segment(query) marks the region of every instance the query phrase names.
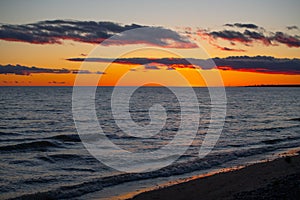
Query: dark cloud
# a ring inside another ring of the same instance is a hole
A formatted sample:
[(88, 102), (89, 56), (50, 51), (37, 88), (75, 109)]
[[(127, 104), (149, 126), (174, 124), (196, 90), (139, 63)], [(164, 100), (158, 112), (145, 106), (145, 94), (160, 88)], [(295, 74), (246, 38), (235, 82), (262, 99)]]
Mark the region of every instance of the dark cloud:
[(215, 43), (210, 39), (218, 39), (218, 38), (229, 41), (230, 43), (234, 42), (238, 42), (243, 44), (247, 46), (254, 42), (258, 42), (262, 43), (267, 46), (271, 45), (282, 44), (286, 45), (289, 47), (300, 47), (300, 36), (295, 35), (295, 36), (290, 35), (286, 33), (281, 32), (269, 33), (269, 35), (265, 35), (264, 33), (256, 31), (251, 31), (246, 29), (244, 32), (229, 30), (216, 31), (208, 32), (202, 30), (197, 34), (205, 35), (209, 40), (211, 44), (218, 48), (222, 50), (227, 50), (226, 48), (222, 49), (218, 45), (214, 45)]
[(285, 59), (263, 56), (250, 57), (246, 56), (234, 56), (236, 57), (219, 58), (215, 58), (214, 61), (220, 70), (233, 70), (240, 71), (253, 72), (273, 74), (280, 74), (299, 75), (300, 73), (300, 59)]
[[(238, 52), (245, 52), (245, 50), (241, 49), (230, 48), (228, 47), (223, 47), (213, 43), (211, 44), (218, 49), (225, 51)], [(236, 44), (231, 45), (233, 46)]]
[[(98, 44), (111, 37), (115, 36), (110, 40), (104, 44), (106, 45), (145, 44), (164, 47), (175, 48), (194, 48), (196, 45), (187, 40), (176, 32), (162, 27), (152, 27), (135, 24), (127, 25), (122, 25), (117, 23), (109, 22), (81, 21), (61, 20), (55, 20), (51, 21), (42, 21), (30, 24), (18, 25), (5, 24), (0, 26), (0, 40), (15, 41), (37, 44), (61, 44), (65, 40), (69, 40), (87, 43)], [(125, 31), (131, 30), (138, 28), (146, 28), (146, 29), (138, 31), (139, 34)]]
[[(218, 69), (223, 70), (229, 70), (242, 71), (263, 73), (274, 74), (279, 74), (300, 75), (300, 59), (283, 59), (271, 57), (261, 56), (250, 57), (246, 56), (235, 56), (237, 57), (217, 58), (213, 59)], [(155, 64), (160, 67), (164, 66), (168, 69), (184, 68), (199, 69), (207, 69), (207, 70), (212, 68), (211, 60), (200, 59), (190, 58), (185, 59), (183, 58), (121, 58), (117, 59), (97, 58), (70, 58), (69, 61), (76, 61), (99, 62), (111, 62), (119, 64), (134, 65), (147, 65), (154, 66)]]
[[(94, 74), (94, 72), (92, 72), (85, 70), (78, 70), (60, 69), (59, 69), (39, 68), (34, 66), (31, 67), (18, 65), (0, 65), (0, 74), (7, 74), (24, 75), (37, 74), (42, 73), (61, 74), (67, 74), (71, 73), (76, 74), (78, 73), (83, 74)], [(96, 74), (105, 74), (102, 72), (96, 72)]]
[(66, 82), (60, 82), (56, 81), (47, 82), (50, 84), (66, 84)]
[(33, 73), (54, 73), (59, 74), (70, 73), (70, 70), (64, 69), (55, 69), (39, 68), (34, 66), (30, 67), (18, 65), (0, 65), (0, 74), (8, 74), (25, 75), (29, 75)]
[(221, 31), (215, 31), (208, 33), (208, 34), (214, 38), (221, 38), (227, 40), (238, 42), (247, 43), (251, 42), (251, 39), (242, 33), (237, 31), (228, 30), (225, 30)]
[(160, 70), (160, 68), (156, 65), (154, 64), (156, 63), (152, 63), (151, 65), (148, 64), (144, 66), (144, 69), (149, 70)]
[(238, 42), (246, 44), (248, 44), (254, 41), (259, 41), (265, 44), (266, 45), (271, 45), (271, 40), (262, 33), (261, 33), (254, 31), (250, 31), (246, 29), (244, 32), (234, 31), (231, 30), (215, 31), (208, 33), (208, 35), (216, 39), (217, 38), (221, 38), (225, 40), (227, 40), (231, 42)]
[(36, 23), (20, 25), (10, 25), (12, 24), (5, 25), (1, 25), (0, 32), (0, 37), (2, 40), (15, 41), (25, 42), (39, 44), (51, 44), (55, 43), (60, 44), (63, 40), (67, 39), (75, 41), (91, 43), (97, 43), (101, 42), (105, 39), (117, 33), (135, 28), (143, 27), (135, 24), (122, 26), (118, 24), (110, 22), (79, 21), (63, 20), (54, 20), (52, 21), (41, 21)]
[(113, 63), (117, 64), (136, 65), (141, 65), (148, 66), (152, 69), (154, 65), (164, 65), (168, 67), (185, 68), (193, 68), (195, 67), (189, 63), (186, 59), (178, 58), (120, 58), (116, 59), (104, 58), (70, 58), (66, 59), (69, 61), (82, 62), (82, 61), (89, 62), (94, 62)]
[(264, 44), (267, 45), (267, 46), (272, 44), (270, 38), (266, 37), (263, 33), (261, 33), (254, 31), (245, 30), (244, 33), (244, 35), (250, 38), (251, 40), (260, 41)]
[(296, 26), (287, 26), (286, 28), (289, 30), (294, 30), (294, 29), (298, 30), (299, 28)]
[[(203, 30), (199, 29), (198, 30), (195, 34), (196, 34), (205, 40), (208, 40), (209, 44), (220, 50), (224, 51), (241, 52), (245, 52), (245, 50), (244, 49), (240, 49), (227, 47), (221, 46), (216, 43), (215, 39), (219, 37), (220, 37), (225, 40), (228, 40), (232, 46), (235, 46), (235, 42), (231, 41), (232, 37), (234, 41), (240, 41), (240, 39), (238, 36), (242, 35), (240, 33), (236, 34), (236, 32), (226, 31), (225, 33), (215, 32), (217, 31), (211, 32), (213, 34), (210, 34), (207, 30)], [(229, 39), (230, 37), (231, 39)]]
[(245, 50), (241, 49), (235, 49), (227, 47), (220, 47), (218, 48), (224, 51), (228, 51), (239, 52), (245, 52)]
[(280, 32), (276, 32), (274, 36), (273, 35), (272, 40), (274, 40), (280, 43), (287, 45), (289, 47), (300, 47), (300, 40), (299, 36), (293, 36)]
[[(177, 32), (163, 27), (147, 26), (136, 24), (125, 25), (112, 22), (106, 22), (62, 20), (50, 20), (27, 24), (16, 25), (10, 24), (4, 24), (0, 25), (0, 40), (24, 42), (35, 44), (62, 44), (64, 40), (68, 40), (94, 44), (99, 44), (107, 46), (114, 45), (145, 44), (155, 46), (171, 48), (195, 48), (198, 46), (181, 35)], [(296, 35), (291, 35), (281, 32), (268, 32), (264, 29), (252, 23), (235, 23), (231, 24), (225, 24), (226, 27), (243, 28), (236, 30), (222, 30), (218, 31), (198, 30), (195, 34), (189, 26), (184, 29), (184, 34), (192, 38), (197, 34), (205, 35), (210, 40), (210, 44), (223, 51), (231, 51), (242, 52), (246, 50), (227, 47), (223, 47), (218, 45), (215, 40), (219, 38), (228, 41), (230, 44), (241, 43), (249, 47), (254, 42), (260, 42), (267, 46), (271, 45), (282, 44), (292, 47), (299, 47), (300, 37)], [(297, 26), (287, 26), (287, 29), (292, 30), (296, 29), (299, 30)], [(136, 31), (127, 31), (134, 29)]]
[(115, 35), (107, 40), (100, 44), (106, 46), (115, 45), (138, 44), (147, 44), (149, 45), (170, 48), (194, 48), (199, 47), (194, 43), (190, 42), (187, 38), (188, 37), (183, 37), (176, 32), (162, 27), (146, 27), (148, 28), (138, 29), (133, 30), (135, 31), (124, 32), (120, 34)]
[(246, 23), (248, 24), (242, 23), (236, 23), (232, 24), (225, 24), (224, 26), (232, 27), (243, 28), (253, 29), (257, 29), (260, 28), (256, 25), (254, 24), (250, 24)]

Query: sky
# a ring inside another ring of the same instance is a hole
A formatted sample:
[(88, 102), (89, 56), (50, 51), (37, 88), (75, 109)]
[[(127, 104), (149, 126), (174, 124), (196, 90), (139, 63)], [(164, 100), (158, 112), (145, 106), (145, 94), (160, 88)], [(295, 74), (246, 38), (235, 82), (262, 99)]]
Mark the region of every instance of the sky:
[(173, 86), (186, 86), (185, 82), (177, 77), (182, 76), (193, 86), (204, 86), (208, 84), (207, 79), (212, 79), (216, 76), (220, 76), (222, 81), (217, 81), (211, 84), (230, 86), (271, 84), (300, 84), (300, 16), (299, 12), (300, 1), (294, 0), (281, 1), (277, 0), (244, 1), (232, 0), (216, 1), (212, 0), (170, 1), (139, 1), (135, 0), (121, 1), (92, 1), (62, 0), (44, 1), (30, 0), (26, 1), (8, 0), (1, 0), (0, 5), (0, 86), (72, 86), (79, 75), (83, 81), (79, 84), (86, 85), (94, 84), (103, 85), (140, 85), (148, 82), (154, 85), (160, 82)]

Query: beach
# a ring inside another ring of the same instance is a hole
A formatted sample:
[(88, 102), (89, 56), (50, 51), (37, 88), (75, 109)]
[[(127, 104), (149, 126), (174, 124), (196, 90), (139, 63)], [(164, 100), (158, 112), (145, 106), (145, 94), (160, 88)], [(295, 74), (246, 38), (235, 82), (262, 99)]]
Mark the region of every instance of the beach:
[(157, 189), (139, 194), (132, 198), (134, 200), (147, 200), (153, 199), (157, 200), (162, 199), (188, 199), (192, 200), (207, 199), (273, 199), (299, 199), (300, 195), (300, 155), (295, 155), (293, 156), (287, 156), (276, 159), (276, 160), (250, 165), (241, 169), (228, 172), (221, 173), (170, 186)]

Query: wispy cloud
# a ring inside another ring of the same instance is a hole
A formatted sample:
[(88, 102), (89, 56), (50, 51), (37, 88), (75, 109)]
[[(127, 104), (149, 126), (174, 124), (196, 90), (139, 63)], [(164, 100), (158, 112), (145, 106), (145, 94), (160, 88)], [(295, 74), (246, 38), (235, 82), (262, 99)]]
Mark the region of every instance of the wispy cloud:
[(61, 69), (42, 68), (37, 67), (33, 66), (32, 67), (19, 65), (0, 65), (0, 74), (7, 74), (24, 75), (39, 74), (43, 73), (58, 74), (79, 74), (77, 73), (84, 74), (104, 74), (104, 72), (91, 72), (87, 70), (71, 70), (63, 68)]
[(286, 28), (289, 30), (298, 30), (300, 29), (296, 26), (287, 26)]
[[(104, 45), (108, 46), (113, 45), (145, 44), (156, 46), (172, 48), (195, 48), (196, 46), (193, 42), (189, 41), (178, 33), (170, 29), (160, 27), (137, 25), (139, 24), (124, 25), (112, 22), (79, 21), (63, 20), (55, 20), (51, 21), (44, 21), (28, 24), (17, 25), (7, 24), (1, 25), (0, 30), (0, 39), (2, 40), (24, 42), (35, 44), (62, 44), (64, 40), (70, 40), (74, 41), (94, 44), (98, 44), (111, 37), (114, 36), (113, 38), (105, 42)], [(136, 32), (125, 32), (129, 30), (136, 29), (138, 28), (147, 28)]]
[(270, 38), (274, 41), (276, 41), (283, 44), (287, 45), (289, 47), (300, 47), (300, 36), (293, 36), (286, 34), (282, 32), (276, 32), (274, 36)]
[(221, 50), (224, 51), (239, 52), (245, 52), (245, 50), (241, 49), (230, 48), (228, 47), (223, 47), (219, 45), (215, 44), (213, 44), (214, 48), (215, 46), (216, 48)]
[[(253, 72), (273, 74), (277, 74), (300, 75), (300, 59), (286, 59), (263, 56), (247, 57), (249, 56), (235, 56), (237, 57), (217, 58), (213, 58), (217, 69), (224, 70), (231, 70), (238, 71)], [(211, 60), (191, 58), (183, 59), (185, 58), (120, 58), (116, 59), (102, 58), (70, 58), (66, 60), (78, 62), (86, 61), (84, 62), (111, 62), (119, 64), (130, 65), (138, 65), (151, 66), (152, 70), (155, 66), (160, 68), (164, 66), (168, 69), (188, 68), (191, 69), (203, 69), (207, 70), (212, 69)]]
[(225, 26), (231, 27), (244, 28), (253, 29), (257, 29), (260, 28), (256, 25), (251, 23), (239, 23), (229, 24), (230, 23), (223, 25)]

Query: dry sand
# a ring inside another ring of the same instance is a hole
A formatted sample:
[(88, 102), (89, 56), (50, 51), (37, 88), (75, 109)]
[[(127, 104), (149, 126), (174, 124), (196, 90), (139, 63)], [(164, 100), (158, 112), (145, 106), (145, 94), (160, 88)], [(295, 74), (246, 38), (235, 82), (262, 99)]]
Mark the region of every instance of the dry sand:
[(178, 199), (199, 200), (203, 199), (207, 200), (228, 199), (295, 199), (300, 200), (300, 155), (296, 156), (290, 156), (277, 159), (273, 161), (255, 164), (238, 170), (214, 175), (167, 187), (139, 194), (132, 199), (136, 200), (143, 200)]

